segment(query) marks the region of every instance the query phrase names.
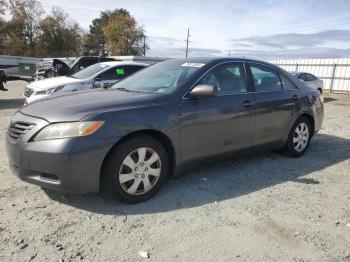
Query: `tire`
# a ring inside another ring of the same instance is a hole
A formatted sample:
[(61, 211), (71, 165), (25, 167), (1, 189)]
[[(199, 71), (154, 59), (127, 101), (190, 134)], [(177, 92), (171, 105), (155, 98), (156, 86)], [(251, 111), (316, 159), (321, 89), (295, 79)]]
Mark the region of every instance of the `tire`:
[[(310, 122), (307, 118), (302, 116), (303, 117), (298, 118), (297, 120), (292, 127), (289, 133), (284, 152), (287, 156), (294, 157), (299, 157), (303, 155), (306, 151), (310, 143), (312, 135), (312, 128)], [(298, 132), (302, 134), (299, 135)]]
[(142, 136), (132, 138), (127, 140), (116, 146), (107, 158), (102, 173), (102, 192), (105, 196), (114, 198), (125, 203), (136, 203), (144, 201), (148, 199), (158, 192), (163, 183), (165, 182), (169, 172), (169, 157), (163, 145), (157, 140), (149, 136), (142, 135)]

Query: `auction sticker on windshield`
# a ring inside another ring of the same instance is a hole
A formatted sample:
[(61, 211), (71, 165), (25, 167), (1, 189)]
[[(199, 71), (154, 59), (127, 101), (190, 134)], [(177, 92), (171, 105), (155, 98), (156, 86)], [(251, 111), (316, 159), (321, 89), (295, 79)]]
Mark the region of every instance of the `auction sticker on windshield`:
[(202, 63), (185, 63), (180, 66), (185, 67), (193, 67), (200, 68), (204, 66), (206, 64)]

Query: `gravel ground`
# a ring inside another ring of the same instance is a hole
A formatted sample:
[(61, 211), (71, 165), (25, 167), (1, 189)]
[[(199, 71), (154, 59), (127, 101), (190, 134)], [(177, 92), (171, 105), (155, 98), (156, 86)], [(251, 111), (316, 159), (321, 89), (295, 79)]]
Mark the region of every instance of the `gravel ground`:
[(23, 102), (21, 98), (24, 82), (13, 82), (7, 85), (10, 91), (0, 93), (0, 208), (0, 261), (97, 261), (137, 261), (148, 260), (139, 255), (140, 250), (148, 252), (150, 261), (350, 261), (350, 96), (342, 95), (328, 97), (325, 106), (326, 114), (322, 131), (314, 138), (306, 155), (298, 159), (287, 158), (277, 153), (265, 153), (237, 159), (228, 158), (209, 162), (183, 170), (178, 177), (172, 178), (155, 197), (144, 203), (132, 205), (104, 201), (98, 194), (70, 195), (49, 191), (20, 181), (10, 172), (5, 151), (5, 132), (11, 115)]

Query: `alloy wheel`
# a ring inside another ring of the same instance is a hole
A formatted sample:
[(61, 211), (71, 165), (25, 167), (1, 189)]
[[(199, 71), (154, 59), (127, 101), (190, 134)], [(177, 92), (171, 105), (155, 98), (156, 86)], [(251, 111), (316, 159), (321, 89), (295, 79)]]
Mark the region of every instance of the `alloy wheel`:
[(131, 152), (124, 158), (120, 167), (118, 176), (120, 185), (124, 191), (128, 194), (133, 195), (141, 195), (146, 193), (150, 191), (156, 185), (159, 178), (161, 174), (161, 160), (159, 154), (153, 149), (146, 147), (141, 147)]
[(301, 152), (302, 151), (307, 147), (309, 140), (310, 134), (308, 125), (304, 122), (300, 122), (295, 129), (293, 137), (293, 144), (294, 148), (297, 152)]

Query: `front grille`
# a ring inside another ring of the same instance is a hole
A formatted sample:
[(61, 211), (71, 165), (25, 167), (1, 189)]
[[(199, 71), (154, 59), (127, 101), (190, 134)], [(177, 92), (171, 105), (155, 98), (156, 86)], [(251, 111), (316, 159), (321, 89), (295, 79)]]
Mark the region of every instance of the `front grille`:
[(26, 87), (25, 86), (24, 95), (25, 97), (29, 98), (33, 93), (34, 92), (33, 89)]
[(12, 139), (17, 140), (34, 127), (35, 124), (24, 122), (16, 122), (10, 126), (8, 130), (8, 134)]

